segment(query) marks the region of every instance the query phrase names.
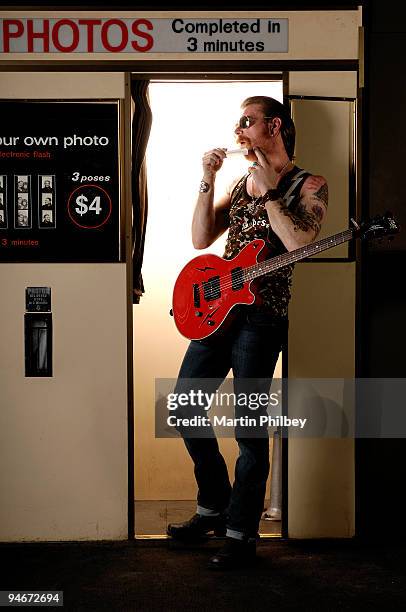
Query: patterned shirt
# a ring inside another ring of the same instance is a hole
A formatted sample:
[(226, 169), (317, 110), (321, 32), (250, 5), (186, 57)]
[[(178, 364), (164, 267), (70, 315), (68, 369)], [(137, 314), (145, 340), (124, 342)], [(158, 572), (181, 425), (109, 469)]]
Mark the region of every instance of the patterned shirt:
[[(238, 181), (231, 194), (231, 206), (229, 212), (229, 230), (224, 255), (224, 259), (230, 259), (236, 256), (247, 243), (259, 238), (264, 239), (270, 251), (268, 257), (276, 256), (286, 252), (286, 248), (271, 227), (266, 209), (260, 198), (253, 198), (247, 193), (246, 182), (249, 175), (245, 175)], [(291, 295), (290, 289), (294, 264), (289, 264), (273, 272), (267, 274), (259, 278), (254, 285), (257, 297), (256, 302), (272, 316), (278, 319), (287, 317), (289, 303)], [(278, 189), (282, 193), (285, 204), (294, 212), (299, 203), (301, 186), (309, 174), (295, 166), (292, 170), (284, 175), (279, 184)]]

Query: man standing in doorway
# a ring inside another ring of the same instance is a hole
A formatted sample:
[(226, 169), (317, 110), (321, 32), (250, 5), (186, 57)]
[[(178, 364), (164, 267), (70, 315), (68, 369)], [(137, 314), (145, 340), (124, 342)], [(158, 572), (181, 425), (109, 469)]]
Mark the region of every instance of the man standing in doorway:
[[(259, 238), (266, 239), (270, 257), (299, 248), (313, 241), (318, 235), (327, 210), (328, 192), (326, 180), (320, 176), (314, 176), (294, 165), (295, 127), (287, 109), (272, 97), (258, 96), (246, 99), (242, 104), (242, 114), (235, 128), (236, 143), (248, 150), (246, 158), (251, 164), (246, 175), (236, 180), (227, 192), (214, 202), (215, 180), (226, 156), (226, 150), (221, 148), (212, 149), (203, 155), (203, 174), (192, 224), (192, 240), (195, 248), (204, 249), (211, 245), (223, 232), (228, 231), (224, 257), (231, 260), (247, 243)], [(209, 568), (222, 569), (246, 565), (254, 561), (260, 519), (263, 508), (266, 484), (269, 468), (269, 432), (261, 430), (258, 435), (250, 436), (237, 428), (235, 433), (239, 449), (234, 483), (231, 487), (226, 466), (214, 434), (192, 437), (186, 429), (178, 428), (193, 461), (198, 488), (197, 512), (189, 521), (168, 525), (168, 536), (190, 543), (213, 532), (217, 535), (226, 535), (225, 545), (209, 562)], [(235, 307), (233, 322), (226, 330), (200, 341), (192, 341), (184, 357), (175, 391), (188, 393), (193, 387), (193, 380), (207, 380), (206, 392), (216, 390), (232, 368), (235, 390), (245, 388), (243, 381), (248, 381), (259, 389), (268, 391), (280, 350), (287, 337), (287, 317), (293, 264), (262, 277), (256, 288), (255, 305)], [(190, 406), (177, 416), (189, 415)]]

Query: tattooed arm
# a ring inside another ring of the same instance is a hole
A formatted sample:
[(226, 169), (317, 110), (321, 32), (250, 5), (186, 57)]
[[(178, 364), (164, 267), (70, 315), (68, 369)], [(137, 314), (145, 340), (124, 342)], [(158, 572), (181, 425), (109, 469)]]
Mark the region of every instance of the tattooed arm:
[(294, 212), (288, 209), (281, 200), (267, 201), (265, 205), (272, 229), (278, 236), (289, 252), (309, 243), (316, 239), (320, 231), (321, 226), (326, 214), (328, 205), (328, 188), (326, 180), (320, 176), (310, 176), (305, 180), (300, 193), (300, 200), (298, 205)]

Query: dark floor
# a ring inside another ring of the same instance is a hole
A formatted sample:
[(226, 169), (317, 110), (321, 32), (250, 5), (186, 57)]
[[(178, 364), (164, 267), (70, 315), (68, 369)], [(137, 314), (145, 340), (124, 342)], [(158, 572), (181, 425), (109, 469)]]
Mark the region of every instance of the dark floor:
[(88, 610), (185, 611), (194, 610), (215, 612), (224, 610), (237, 611), (321, 610), (332, 611), (385, 610), (389, 611), (404, 610), (406, 606), (406, 543), (364, 545), (353, 541), (292, 541), (270, 540), (260, 542), (258, 550), (259, 561), (254, 569), (222, 573), (212, 572), (206, 568), (206, 560), (219, 543), (214, 541), (198, 549), (173, 548), (173, 542), (163, 540), (156, 542), (21, 544), (0, 544), (0, 561), (3, 561), (0, 582), (0, 590), (64, 590), (64, 610)]

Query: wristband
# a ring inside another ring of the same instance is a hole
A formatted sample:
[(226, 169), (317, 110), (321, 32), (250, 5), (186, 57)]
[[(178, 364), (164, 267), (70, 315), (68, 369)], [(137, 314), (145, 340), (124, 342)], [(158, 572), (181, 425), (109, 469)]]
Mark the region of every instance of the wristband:
[(275, 201), (280, 199), (281, 195), (278, 189), (269, 189), (262, 197), (262, 203), (264, 203), (269, 200), (270, 201)]

